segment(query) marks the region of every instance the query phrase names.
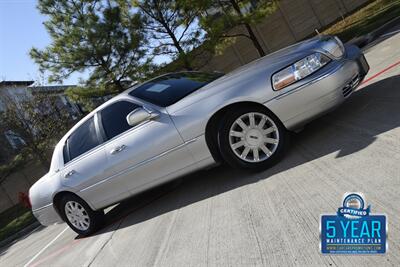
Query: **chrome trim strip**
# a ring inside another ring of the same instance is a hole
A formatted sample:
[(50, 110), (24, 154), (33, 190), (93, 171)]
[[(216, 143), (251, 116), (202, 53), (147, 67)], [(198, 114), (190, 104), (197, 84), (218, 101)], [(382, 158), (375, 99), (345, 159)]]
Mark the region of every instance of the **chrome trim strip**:
[(187, 141), (175, 147), (165, 151), (158, 155), (143, 161), (131, 167), (113, 175), (98, 182), (94, 184), (80, 190), (80, 192), (83, 192), (99, 185), (110, 180), (111, 179), (124, 173), (129, 172), (139, 167), (159, 158), (166, 155), (167, 154), (177, 150), (187, 145), (196, 141), (197, 141), (197, 137)]
[(33, 212), (39, 211), (46, 208), (47, 208), (54, 205), (52, 204), (54, 203), (49, 203), (51, 204), (48, 204), (39, 208), (38, 208), (34, 210), (31, 211)]

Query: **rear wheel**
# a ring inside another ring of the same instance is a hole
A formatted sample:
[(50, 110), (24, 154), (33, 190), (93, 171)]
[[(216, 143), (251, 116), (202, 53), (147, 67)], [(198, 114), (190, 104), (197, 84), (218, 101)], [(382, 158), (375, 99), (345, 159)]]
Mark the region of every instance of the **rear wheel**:
[(289, 141), (289, 136), (285, 128), (276, 116), (264, 108), (256, 106), (246, 106), (227, 113), (223, 120), (223, 124), (218, 133), (219, 148), (224, 159), (232, 166), (246, 169), (259, 170), (265, 169), (271, 166), (278, 161), (283, 154)]
[(103, 211), (94, 211), (89, 207), (87, 203), (80, 198), (74, 195), (65, 195), (61, 200), (60, 207), (60, 211), (61, 211), (65, 221), (75, 232), (81, 235), (86, 236), (91, 234), (98, 230), (101, 225), (103, 219), (104, 213)]

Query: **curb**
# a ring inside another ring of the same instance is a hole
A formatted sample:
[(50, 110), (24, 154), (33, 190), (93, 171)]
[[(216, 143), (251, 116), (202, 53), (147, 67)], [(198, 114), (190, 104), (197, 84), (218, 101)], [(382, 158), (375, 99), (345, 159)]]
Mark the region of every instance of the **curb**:
[(374, 38), (375, 39), (381, 35), (387, 30), (395, 26), (400, 23), (400, 17), (397, 17), (386, 23), (373, 31), (367, 35), (368, 37), (372, 39), (371, 42)]
[(351, 39), (351, 40), (347, 43), (356, 45), (360, 47), (360, 48), (365, 46), (375, 40), (384, 33), (384, 32), (400, 23), (400, 17), (398, 17), (391, 20), (369, 33), (365, 35)]
[(40, 227), (44, 227), (37, 221), (34, 222), (18, 232), (7, 238), (1, 241), (0, 242), (0, 248), (10, 244), (17, 239), (29, 234), (35, 230)]

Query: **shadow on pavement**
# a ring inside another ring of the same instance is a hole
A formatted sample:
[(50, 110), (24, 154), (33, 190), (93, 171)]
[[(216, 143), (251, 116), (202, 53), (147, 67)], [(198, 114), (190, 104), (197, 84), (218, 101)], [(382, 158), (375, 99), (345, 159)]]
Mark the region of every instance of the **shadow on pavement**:
[(208, 170), (200, 171), (182, 178), (175, 182), (169, 183), (138, 195), (116, 206), (106, 214), (106, 226), (95, 235), (130, 226), (211, 197), (263, 179), (267, 179), (271, 176), (332, 153), (336, 153), (336, 158), (343, 157), (362, 150), (370, 145), (377, 139), (377, 135), (387, 132), (400, 126), (400, 76), (394, 76), (369, 85), (354, 93), (344, 104), (334, 111), (309, 124), (300, 134), (293, 134), (291, 148), (282, 161), (273, 167), (261, 173), (251, 173), (233, 169), (227, 166), (220, 166)]

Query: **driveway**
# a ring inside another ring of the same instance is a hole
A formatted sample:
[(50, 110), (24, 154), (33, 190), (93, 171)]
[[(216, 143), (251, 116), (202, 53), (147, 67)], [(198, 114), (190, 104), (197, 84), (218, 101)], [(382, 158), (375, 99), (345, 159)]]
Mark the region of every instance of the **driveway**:
[[(80, 238), (64, 224), (38, 228), (31, 234), (0, 250), (0, 266), (7, 266), (171, 266), (232, 266), (255, 265), (281, 266), (298, 265), (353, 266), (400, 265), (400, 52), (400, 33), (390, 35), (366, 48), (366, 56), (372, 68), (363, 85), (346, 103), (333, 112), (309, 124), (301, 133), (293, 135), (291, 148), (282, 162), (262, 173), (252, 174), (231, 169), (223, 166), (199, 172), (183, 178), (178, 182), (145, 193), (109, 210), (107, 217), (107, 226), (95, 235), (87, 238)], [(384, 256), (322, 256), (319, 251), (319, 221), (321, 213), (334, 213), (340, 205), (343, 194), (349, 191), (363, 192), (374, 213), (385, 213), (388, 219), (389, 235), (389, 250)]]

